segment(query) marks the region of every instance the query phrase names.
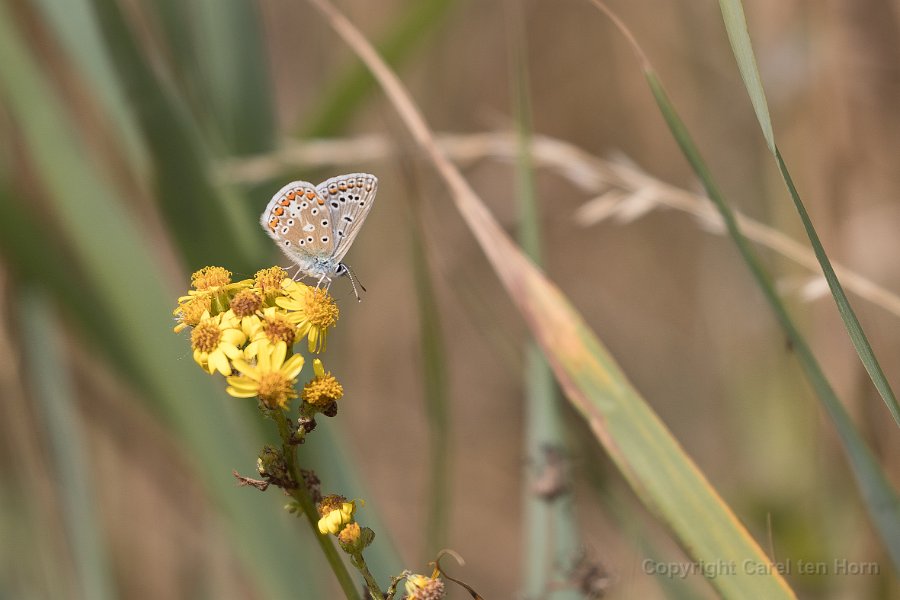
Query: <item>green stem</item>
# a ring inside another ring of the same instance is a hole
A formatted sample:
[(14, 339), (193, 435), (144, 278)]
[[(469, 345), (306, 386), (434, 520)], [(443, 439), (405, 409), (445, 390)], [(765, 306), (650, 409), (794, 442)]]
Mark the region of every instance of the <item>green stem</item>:
[(363, 576), (365, 580), (370, 593), (373, 599), (380, 600), (387, 597), (381, 590), (375, 578), (369, 569), (361, 552), (351, 554), (353, 564), (354, 564)]
[(363, 600), (360, 595), (355, 582), (330, 538), (319, 533), (318, 528), (319, 515), (306, 487), (296, 460), (296, 445), (291, 443), (292, 431), (284, 412), (280, 410), (275, 410), (274, 415), (282, 442), (282, 451), (286, 465), (293, 480), (297, 484), (295, 488), (287, 490), (291, 497), (298, 503), (307, 519), (315, 538), (348, 600)]

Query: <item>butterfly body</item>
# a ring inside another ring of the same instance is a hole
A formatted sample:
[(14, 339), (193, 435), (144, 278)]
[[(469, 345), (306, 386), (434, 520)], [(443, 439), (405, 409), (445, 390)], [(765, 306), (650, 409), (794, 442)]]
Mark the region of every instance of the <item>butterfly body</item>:
[(349, 274), (349, 270), (341, 261), (358, 233), (362, 224), (372, 207), (377, 189), (377, 178), (371, 174), (355, 173), (334, 177), (316, 186), (306, 181), (294, 181), (282, 187), (272, 198), (260, 218), (261, 226), (303, 274), (329, 284), (333, 277)]

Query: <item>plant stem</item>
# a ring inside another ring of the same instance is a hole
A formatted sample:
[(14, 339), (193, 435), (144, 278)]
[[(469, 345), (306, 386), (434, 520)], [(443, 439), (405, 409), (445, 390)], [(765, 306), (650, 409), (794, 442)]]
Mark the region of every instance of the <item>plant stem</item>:
[(361, 552), (359, 552), (351, 555), (353, 564), (354, 564), (363, 576), (365, 580), (370, 593), (373, 599), (380, 600), (387, 597), (381, 590), (375, 578), (369, 569)]
[(280, 410), (275, 410), (274, 415), (282, 442), (282, 451), (286, 465), (293, 480), (296, 484), (295, 488), (287, 490), (290, 495), (300, 506), (325, 557), (328, 562), (348, 600), (363, 600), (360, 595), (355, 582), (330, 538), (319, 533), (317, 524), (319, 517), (318, 513), (306, 487), (305, 482), (296, 461), (296, 445), (291, 443), (292, 431), (284, 412)]

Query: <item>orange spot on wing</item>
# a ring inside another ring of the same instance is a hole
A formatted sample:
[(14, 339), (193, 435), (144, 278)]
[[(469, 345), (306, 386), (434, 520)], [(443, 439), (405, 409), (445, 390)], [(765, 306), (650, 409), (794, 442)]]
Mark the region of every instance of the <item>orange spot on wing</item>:
[(285, 198), (286, 199), (282, 199), (279, 204), (280, 204), (283, 206), (289, 206), (291, 203), (291, 199)]
[(343, 182), (339, 184), (338, 187), (340, 191), (346, 191), (347, 189), (347, 185)]
[(279, 206), (275, 208), (273, 212), (274, 214), (280, 216), (284, 214), (284, 208), (280, 206)]
[(306, 198), (309, 200), (315, 199), (316, 195), (315, 191), (311, 190), (307, 190), (306, 194)]
[(320, 205), (324, 205), (325, 203), (325, 201), (323, 199), (319, 198), (317, 198), (317, 203)]
[(288, 199), (289, 201), (294, 199), (296, 195), (294, 191), (292, 190), (286, 194), (287, 201)]

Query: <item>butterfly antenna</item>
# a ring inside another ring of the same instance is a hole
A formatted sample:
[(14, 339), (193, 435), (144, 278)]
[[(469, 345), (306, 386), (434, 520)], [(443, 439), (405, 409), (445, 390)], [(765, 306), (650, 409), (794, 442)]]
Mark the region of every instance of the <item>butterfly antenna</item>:
[(344, 265), (347, 274), (349, 278), (358, 302), (361, 302), (361, 297), (357, 289), (357, 283), (360, 289), (365, 293), (367, 290), (359, 280), (354, 271), (348, 266)]

